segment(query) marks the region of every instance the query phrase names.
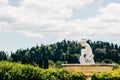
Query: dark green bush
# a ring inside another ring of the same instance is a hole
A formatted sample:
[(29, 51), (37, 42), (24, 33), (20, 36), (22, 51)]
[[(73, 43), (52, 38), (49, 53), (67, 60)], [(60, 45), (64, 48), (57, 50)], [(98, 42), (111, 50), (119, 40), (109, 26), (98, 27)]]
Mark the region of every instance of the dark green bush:
[(52, 69), (54, 68), (46, 69), (42, 69), (38, 67), (34, 67), (30, 65), (24, 65), (16, 63), (7, 62), (5, 61), (1, 61), (0, 64), (0, 80), (84, 80), (85, 78), (85, 76), (81, 73), (75, 73), (67, 72), (66, 70), (62, 69), (54, 69), (56, 68)]

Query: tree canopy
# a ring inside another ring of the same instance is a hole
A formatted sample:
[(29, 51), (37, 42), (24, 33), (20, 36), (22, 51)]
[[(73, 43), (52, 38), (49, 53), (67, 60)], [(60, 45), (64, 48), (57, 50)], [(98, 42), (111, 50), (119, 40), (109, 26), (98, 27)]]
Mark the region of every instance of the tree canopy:
[[(38, 66), (42, 68), (46, 68), (45, 69), (49, 67), (49, 60), (50, 60), (54, 63), (58, 64), (63, 63), (79, 63), (79, 59), (78, 61), (81, 51), (82, 47), (81, 46), (79, 43), (80, 42), (75, 41), (63, 40), (63, 41), (48, 45), (42, 45), (44, 44), (38, 45), (35, 46), (35, 47), (24, 49), (18, 49), (15, 53), (11, 52), (11, 54), (8, 59), (7, 57), (7, 54), (6, 56), (5, 52), (0, 51), (0, 60), (5, 60), (9, 59), (7, 60), (14, 62), (18, 62), (24, 64), (31, 64), (35, 66)], [(92, 49), (94, 56), (94, 60), (97, 64), (97, 62), (101, 62), (110, 63), (115, 62), (120, 64), (120, 45), (115, 44), (107, 42), (100, 41), (96, 41), (92, 42), (91, 40), (87, 40), (87, 42), (92, 48)]]

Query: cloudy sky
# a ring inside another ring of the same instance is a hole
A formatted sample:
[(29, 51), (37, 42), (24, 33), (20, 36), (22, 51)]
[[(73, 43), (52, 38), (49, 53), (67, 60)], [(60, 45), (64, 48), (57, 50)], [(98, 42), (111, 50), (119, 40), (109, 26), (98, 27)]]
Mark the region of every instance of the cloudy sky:
[(98, 40), (107, 41), (120, 44), (120, 0), (0, 0), (0, 50), (9, 51), (7, 52), (14, 51), (17, 49), (24, 48), (22, 49), (29, 47), (29, 48), (38, 44), (38, 45), (42, 43), (45, 44), (51, 44), (60, 41), (64, 39), (71, 40), (75, 40), (79, 41), (82, 38), (90, 39), (94, 41)]

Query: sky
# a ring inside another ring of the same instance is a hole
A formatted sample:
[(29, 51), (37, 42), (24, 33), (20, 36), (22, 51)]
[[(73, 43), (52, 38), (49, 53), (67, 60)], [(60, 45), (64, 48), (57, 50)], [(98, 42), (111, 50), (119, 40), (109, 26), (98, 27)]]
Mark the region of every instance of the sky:
[(62, 39), (79, 41), (83, 38), (89, 39), (93, 41), (97, 41), (97, 40), (110, 42), (120, 44), (120, 0), (0, 0), (0, 51), (10, 52), (13, 51), (13, 52), (17, 50), (22, 48), (23, 49), (30, 48), (37, 45), (44, 44), (46, 45), (55, 43), (56, 42), (64, 40)]

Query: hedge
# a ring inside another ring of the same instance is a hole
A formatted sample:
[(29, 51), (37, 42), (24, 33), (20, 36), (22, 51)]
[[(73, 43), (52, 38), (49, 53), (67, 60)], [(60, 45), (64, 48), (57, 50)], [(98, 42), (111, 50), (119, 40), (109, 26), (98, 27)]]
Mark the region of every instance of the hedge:
[(58, 69), (54, 68), (53, 70), (53, 68), (47, 69), (42, 69), (38, 67), (36, 67), (29, 65), (24, 65), (16, 63), (9, 62), (5, 61), (1, 61), (0, 64), (0, 80), (85, 80), (85, 76), (81, 73), (79, 73), (67, 72), (66, 70), (62, 69)]
[(92, 80), (120, 80), (120, 68), (112, 71), (106, 72), (100, 72), (96, 73), (92, 76)]

